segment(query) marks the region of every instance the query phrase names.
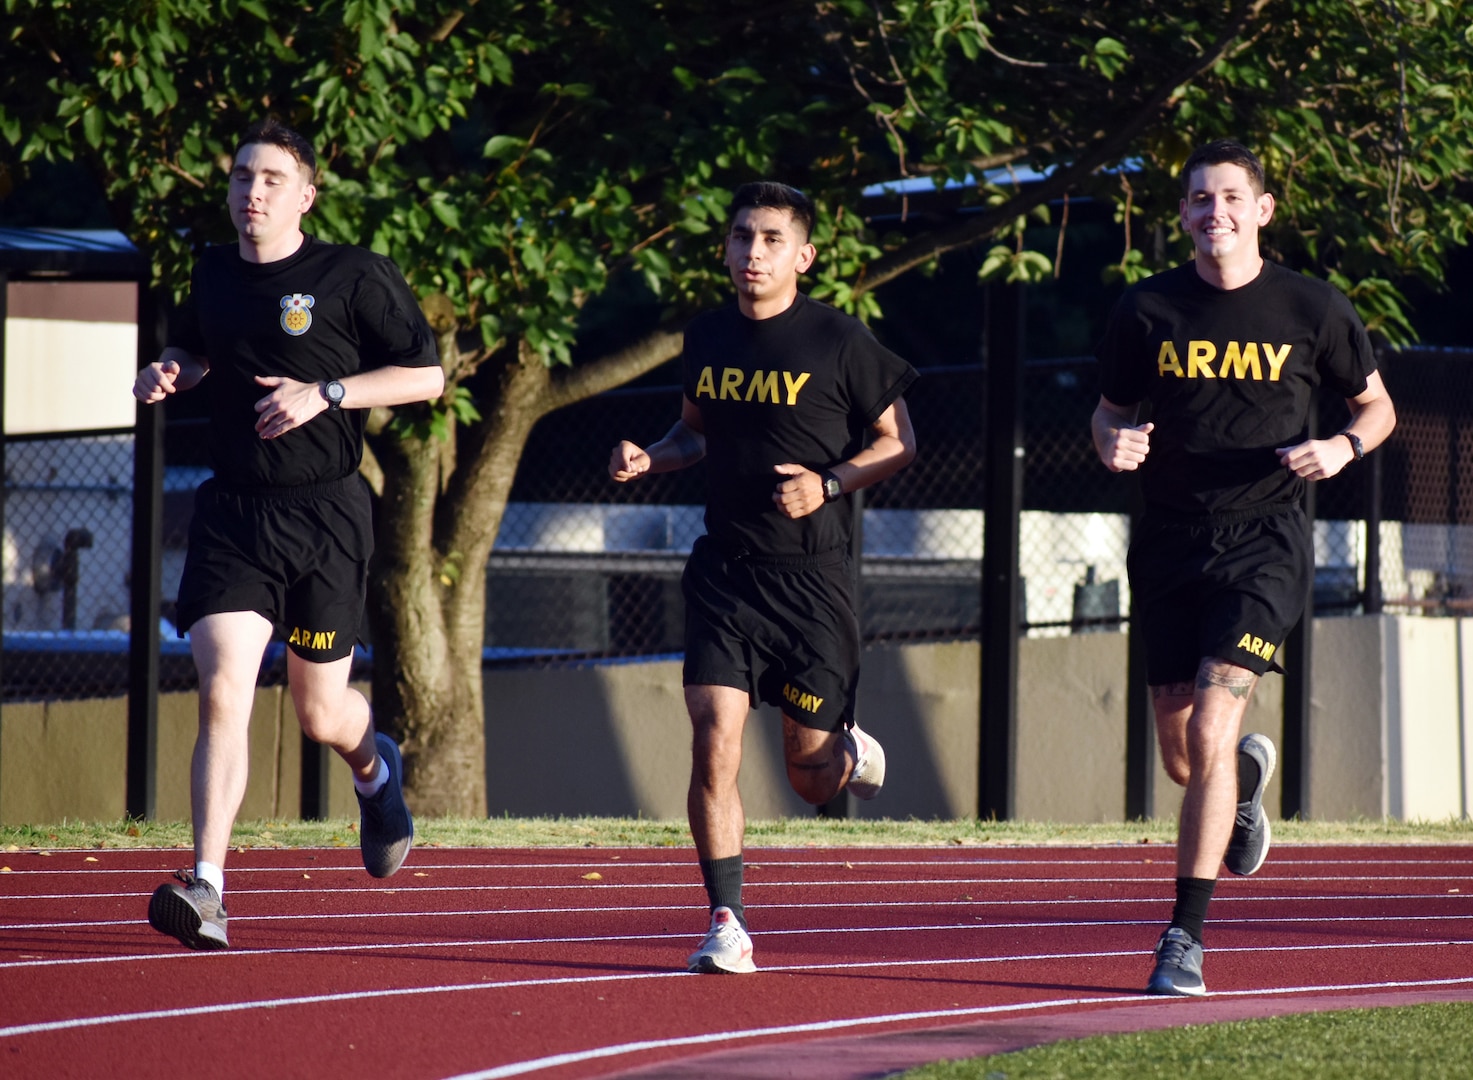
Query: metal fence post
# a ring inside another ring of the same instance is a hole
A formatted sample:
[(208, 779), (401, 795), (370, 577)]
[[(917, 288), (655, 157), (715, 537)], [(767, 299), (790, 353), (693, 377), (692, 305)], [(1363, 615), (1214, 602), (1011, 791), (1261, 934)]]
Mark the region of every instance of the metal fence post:
[[(1156, 763), (1152, 707), (1146, 671), (1144, 641), (1135, 594), (1132, 589), (1127, 639), (1126, 766), (1125, 816), (1127, 820), (1148, 819), (1154, 816)], [(1139, 513), (1131, 516), (1132, 535), (1139, 522)]]
[(1025, 298), (1022, 285), (993, 285), (986, 290), (986, 318), (984, 338), (985, 452), (984, 534), (981, 609), (981, 651), (979, 739), (978, 812), (979, 818), (1005, 820), (1012, 815), (1021, 586), (1019, 552), (1024, 447), (1022, 404)]
[[(158, 684), (160, 660), (160, 620), (164, 405), (137, 404), (134, 430), (132, 532), (130, 591), (128, 708), (125, 810), (130, 818), (153, 819), (156, 813)], [(151, 363), (158, 351), (156, 312), (145, 269), (138, 283), (138, 364)]]
[[(1312, 664), (1314, 605), (1313, 560), (1303, 615), (1297, 625), (1291, 630), (1285, 643), (1289, 663), (1285, 670), (1283, 709), (1281, 788), (1281, 816), (1287, 819), (1304, 815), (1307, 777), (1307, 753), (1312, 693), (1311, 668)], [(1307, 483), (1303, 502), (1306, 524), (1312, 535), (1316, 512), (1316, 492), (1314, 484)], [(1315, 413), (1311, 411), (1309, 433), (1311, 438), (1316, 437)]]
[[(6, 434), (4, 430), (6, 365), (5, 343), (8, 312), (8, 296), (9, 274), (4, 268), (0, 268), (0, 485), (6, 475)], [(3, 487), (0, 487), (0, 538), (5, 535), (5, 500)], [(0, 646), (0, 687), (4, 686), (4, 649)], [(5, 620), (4, 605), (0, 603), (0, 634), (2, 634)], [(0, 760), (0, 774), (3, 774), (3, 760)]]

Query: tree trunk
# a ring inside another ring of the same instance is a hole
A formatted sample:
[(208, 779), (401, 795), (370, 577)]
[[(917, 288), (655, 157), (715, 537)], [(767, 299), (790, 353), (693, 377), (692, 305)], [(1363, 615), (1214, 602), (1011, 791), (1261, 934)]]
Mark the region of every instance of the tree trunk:
[[(526, 347), (501, 372), (495, 402), (483, 403), (483, 420), (464, 434), (457, 457), (446, 458), (443, 446), (432, 439), (397, 439), (390, 433), (375, 440), (375, 454), (384, 479), (378, 517), (378, 543), (371, 575), (369, 606), (374, 646), (373, 695), (376, 723), (402, 742), (406, 795), (416, 814), (482, 817), (487, 811), (482, 661), (486, 614), (486, 567), (524, 448), (534, 424), (550, 411), (627, 381), (678, 354), (682, 334), (668, 330), (573, 371), (551, 371)], [(455, 469), (443, 486), (441, 468), (451, 460)]]

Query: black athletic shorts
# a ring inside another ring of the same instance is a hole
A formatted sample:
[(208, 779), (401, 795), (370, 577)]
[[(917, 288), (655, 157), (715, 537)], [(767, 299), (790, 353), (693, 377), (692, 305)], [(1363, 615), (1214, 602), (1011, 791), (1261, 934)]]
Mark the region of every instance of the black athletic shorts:
[(349, 655), (360, 636), (365, 606), (368, 561), (373, 549), (372, 511), (367, 486), (357, 473), (331, 483), (292, 488), (243, 491), (208, 479), (197, 491), (178, 603), (178, 625), (181, 636), (202, 616), (226, 612), (255, 611), (271, 621), (296, 655), (313, 662), (331, 662)]
[(746, 690), (755, 706), (759, 701), (779, 706), (783, 713), (804, 726), (825, 731), (836, 730), (851, 718), (859, 671), (860, 644), (851, 561), (845, 548), (816, 556), (774, 557), (723, 553), (708, 536), (697, 539), (681, 581), (686, 604), (684, 686), (724, 685)]
[(1313, 575), (1313, 543), (1305, 516), (1298, 506), (1277, 506), (1270, 509), (1217, 516), (1209, 521), (1174, 519), (1148, 511), (1129, 547), (1128, 572), (1145, 639), (1147, 682), (1154, 686), (1193, 681), (1204, 657), (1220, 658), (1261, 675), (1270, 670), (1284, 672), (1278, 658), (1284, 639), (1303, 614)]

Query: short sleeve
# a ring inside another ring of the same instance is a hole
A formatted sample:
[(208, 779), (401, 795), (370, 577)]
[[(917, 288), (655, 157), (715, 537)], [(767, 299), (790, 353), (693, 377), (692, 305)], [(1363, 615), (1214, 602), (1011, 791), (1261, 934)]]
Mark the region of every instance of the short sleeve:
[(166, 346), (181, 349), (193, 356), (207, 356), (207, 350), (199, 322), (198, 307), (195, 296), (196, 281), (192, 279), (190, 295), (170, 314), (167, 324)]
[(879, 343), (864, 325), (855, 322), (845, 344), (845, 370), (852, 411), (860, 416), (866, 425), (874, 424), (919, 376), (912, 365)]
[(360, 353), (364, 369), (386, 366), (427, 367), (439, 364), (437, 345), (428, 323), (407, 283), (394, 264), (388, 259), (375, 257), (365, 269), (354, 299), (354, 316), (362, 336)]
[(1378, 368), (1374, 349), (1364, 325), (1347, 297), (1337, 289), (1331, 289), (1331, 298), (1322, 326), (1319, 364), (1324, 386), (1344, 398), (1354, 398), (1366, 389), (1369, 375)]
[(1114, 404), (1124, 406), (1136, 405), (1147, 396), (1147, 366), (1139, 362), (1144, 348), (1143, 326), (1131, 293), (1127, 293), (1115, 306), (1108, 321), (1105, 333), (1096, 350), (1101, 395)]

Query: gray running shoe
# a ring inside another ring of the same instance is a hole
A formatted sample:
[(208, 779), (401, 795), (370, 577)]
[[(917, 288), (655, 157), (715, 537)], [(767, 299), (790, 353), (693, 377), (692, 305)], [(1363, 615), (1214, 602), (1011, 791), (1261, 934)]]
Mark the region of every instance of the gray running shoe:
[(160, 932), (172, 936), (191, 949), (211, 950), (228, 948), (227, 914), (220, 897), (212, 885), (198, 878), (190, 870), (179, 870), (174, 876), (183, 884), (167, 883), (159, 886), (152, 895), (149, 906), (148, 919), (151, 926)]
[(870, 801), (879, 795), (885, 779), (886, 762), (884, 750), (874, 737), (861, 730), (857, 724), (852, 724), (846, 733), (855, 761), (846, 789), (858, 798)]
[(383, 787), (372, 798), (357, 794), (361, 810), (360, 839), (363, 862), (370, 875), (377, 878), (387, 878), (401, 868), (412, 846), (414, 831), (412, 816), (404, 800), (402, 790), (402, 760), (397, 745), (389, 736), (379, 731), (376, 735), (376, 745), (380, 755), (388, 765), (389, 777)]
[(1158, 941), (1154, 954), (1156, 963), (1145, 992), (1154, 995), (1183, 996), (1204, 996), (1206, 991), (1202, 973), (1203, 949), (1186, 930), (1169, 926)]
[(1276, 766), (1276, 752), (1273, 744), (1265, 735), (1253, 733), (1243, 736), (1238, 745), (1238, 755), (1249, 757), (1257, 763), (1259, 770), (1259, 780), (1248, 800), (1238, 803), (1233, 830), (1224, 858), (1224, 865), (1232, 874), (1245, 876), (1255, 873), (1266, 859), (1271, 841), (1271, 830), (1268, 816), (1262, 805), (1262, 797)]

